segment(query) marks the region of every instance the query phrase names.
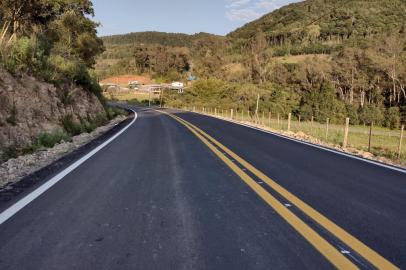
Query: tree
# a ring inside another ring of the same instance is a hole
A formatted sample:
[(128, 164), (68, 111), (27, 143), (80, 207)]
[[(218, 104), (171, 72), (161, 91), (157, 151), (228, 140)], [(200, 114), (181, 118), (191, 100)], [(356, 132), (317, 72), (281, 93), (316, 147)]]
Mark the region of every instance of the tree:
[(265, 34), (261, 29), (258, 29), (255, 35), (251, 41), (250, 44), (249, 59), (249, 63), (251, 71), (251, 76), (253, 81), (258, 83), (262, 83), (266, 82), (267, 69), (266, 68), (269, 63), (271, 56), (267, 50), (268, 46)]
[(362, 108), (361, 108), (359, 113), (360, 121), (365, 125), (373, 124), (378, 125), (382, 123), (382, 121), (384, 118), (381, 108), (378, 107), (374, 105), (367, 105)]
[(299, 110), (301, 116), (305, 119), (310, 119), (313, 115), (317, 121), (324, 121), (328, 118), (330, 118), (332, 122), (341, 122), (345, 118), (346, 112), (345, 104), (337, 99), (336, 96), (335, 90), (330, 84), (326, 83), (321, 83), (319, 89), (314, 90), (307, 93), (302, 97), (301, 106)]
[(38, 32), (43, 31), (46, 26), (53, 20), (65, 12), (74, 10), (80, 17), (84, 17), (87, 15), (94, 15), (93, 6), (91, 0), (2, 0), (0, 4), (0, 17), (2, 19), (4, 26), (10, 34), (12, 40), (13, 39), (18, 36), (24, 35), (28, 35), (33, 32)]
[(380, 66), (391, 81), (392, 85), (391, 89), (389, 92), (389, 105), (392, 105), (396, 103), (400, 103), (401, 92), (404, 92), (404, 87), (399, 87), (399, 82), (401, 81), (400, 76), (404, 68), (402, 64), (402, 59), (405, 54), (405, 43), (404, 38), (397, 34), (390, 34), (389, 36), (383, 37), (375, 42), (375, 50), (374, 59), (376, 64)]
[[(34, 74), (50, 82), (67, 83), (79, 83), (86, 87), (95, 88), (88, 69), (93, 67), (96, 61), (96, 57), (104, 50), (102, 40), (97, 37), (97, 24), (89, 18), (95, 14), (91, 0), (1, 0), (0, 5), (0, 26), (2, 30), (0, 37), (0, 58), (4, 64), (10, 71), (23, 70)], [(4, 45), (5, 36), (10, 36), (9, 41)]]
[(400, 124), (400, 111), (398, 107), (389, 107), (385, 112), (385, 114), (384, 125), (392, 129), (398, 128)]

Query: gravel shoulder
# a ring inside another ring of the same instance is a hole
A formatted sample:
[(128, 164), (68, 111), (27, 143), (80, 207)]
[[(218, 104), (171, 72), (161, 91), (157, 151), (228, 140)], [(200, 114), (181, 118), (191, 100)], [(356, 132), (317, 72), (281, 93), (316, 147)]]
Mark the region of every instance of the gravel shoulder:
[(62, 142), (56, 145), (52, 148), (39, 150), (31, 154), (26, 155), (13, 159), (8, 160), (0, 165), (0, 192), (12, 188), (13, 184), (18, 182), (24, 178), (48, 166), (62, 158), (64, 156), (77, 150), (92, 141), (102, 136), (127, 119), (125, 116), (119, 116), (110, 121), (107, 125), (99, 127), (90, 133), (83, 133), (72, 138), (72, 141), (68, 142)]

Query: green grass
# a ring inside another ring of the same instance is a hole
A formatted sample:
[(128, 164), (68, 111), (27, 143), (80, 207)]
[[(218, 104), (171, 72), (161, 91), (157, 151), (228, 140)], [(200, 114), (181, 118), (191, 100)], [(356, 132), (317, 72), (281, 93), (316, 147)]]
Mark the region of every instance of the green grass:
[[(56, 131), (48, 133), (43, 133), (39, 134), (32, 144), (27, 146), (22, 149), (17, 149), (16, 147), (16, 156), (31, 154), (40, 149), (48, 148), (52, 148), (53, 147), (57, 144), (62, 142), (63, 141), (71, 141), (71, 136), (63, 130), (56, 130)], [(7, 160), (8, 158), (4, 159)]]
[(159, 94), (152, 94), (142, 92), (130, 91), (124, 91), (122, 92), (118, 92), (113, 94), (109, 93), (104, 93), (104, 95), (107, 99), (119, 101), (140, 100), (138, 101), (149, 100), (149, 98), (154, 99), (159, 98)]
[[(402, 163), (406, 163), (406, 140), (404, 137), (400, 158), (398, 158), (398, 150), (400, 138), (400, 130), (393, 130), (383, 127), (373, 127), (372, 131), (370, 152), (376, 156), (385, 157)], [(306, 121), (307, 122), (300, 122), (296, 119), (292, 119), (290, 130), (295, 133), (300, 132), (324, 142), (338, 146), (342, 146), (344, 138), (344, 124), (340, 125), (336, 124), (329, 124), (329, 129), (326, 137), (326, 124), (322, 123)], [(257, 120), (251, 111), (249, 116), (247, 110), (237, 112), (233, 110), (233, 120), (248, 122), (255, 124), (259, 124), (277, 131), (288, 131), (288, 123), (287, 116), (284, 117), (280, 116), (278, 122), (277, 115), (271, 115), (271, 119), (268, 112), (263, 114), (260, 112)], [(352, 125), (349, 127), (348, 142), (348, 147), (359, 149), (359, 150), (368, 151), (369, 137), (369, 127), (360, 125)], [(231, 110), (227, 110), (217, 109), (217, 116), (231, 118)], [(214, 115), (216, 110), (213, 108), (205, 108), (205, 112)], [(197, 111), (201, 112), (203, 108), (196, 108)], [(182, 109), (192, 110), (192, 107)]]
[(71, 138), (66, 132), (62, 131), (57, 131), (53, 133), (43, 133), (39, 135), (36, 141), (37, 146), (41, 146), (46, 148), (50, 148), (54, 147), (57, 143), (60, 143), (63, 139), (63, 141), (67, 141), (71, 139)]

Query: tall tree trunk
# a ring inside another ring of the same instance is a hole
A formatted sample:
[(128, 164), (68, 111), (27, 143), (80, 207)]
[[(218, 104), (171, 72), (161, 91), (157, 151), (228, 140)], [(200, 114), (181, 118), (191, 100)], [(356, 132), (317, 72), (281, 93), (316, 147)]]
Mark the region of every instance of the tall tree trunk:
[(354, 98), (354, 70), (352, 67), (351, 72), (351, 81), (350, 96), (350, 104), (353, 104)]

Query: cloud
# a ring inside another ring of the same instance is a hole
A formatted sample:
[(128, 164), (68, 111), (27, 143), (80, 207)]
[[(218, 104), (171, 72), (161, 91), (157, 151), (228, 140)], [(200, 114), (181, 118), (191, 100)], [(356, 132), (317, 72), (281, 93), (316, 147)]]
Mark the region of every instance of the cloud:
[(245, 5), (250, 3), (252, 1), (250, 0), (226, 0), (227, 3), (226, 8), (231, 8), (229, 9), (236, 8), (237, 8)]
[(264, 11), (265, 12), (269, 12), (274, 10), (280, 8), (280, 6), (274, 2), (273, 1), (261, 0), (256, 3), (255, 4), (256, 9), (259, 9)]
[(242, 9), (232, 9), (226, 12), (226, 18), (230, 20), (231, 21), (242, 21), (246, 22), (251, 21), (259, 17), (260, 15), (259, 13), (254, 10), (250, 8), (246, 8)]
[(225, 17), (231, 21), (237, 21), (248, 22), (256, 19), (267, 13), (279, 8), (284, 5), (294, 2), (297, 2), (301, 0), (226, 0), (226, 12)]

